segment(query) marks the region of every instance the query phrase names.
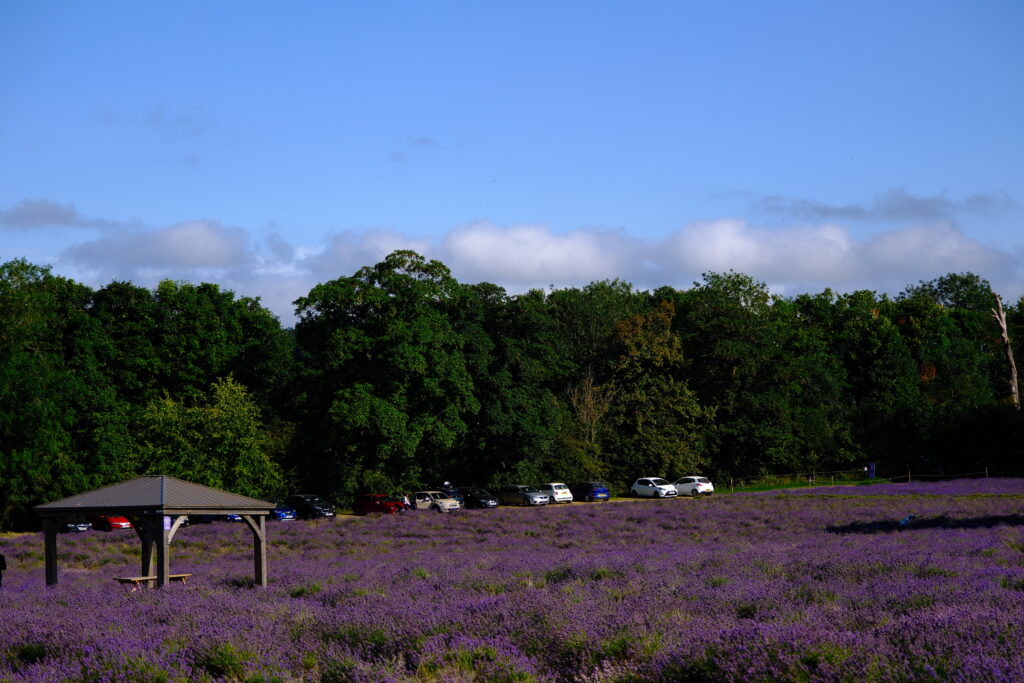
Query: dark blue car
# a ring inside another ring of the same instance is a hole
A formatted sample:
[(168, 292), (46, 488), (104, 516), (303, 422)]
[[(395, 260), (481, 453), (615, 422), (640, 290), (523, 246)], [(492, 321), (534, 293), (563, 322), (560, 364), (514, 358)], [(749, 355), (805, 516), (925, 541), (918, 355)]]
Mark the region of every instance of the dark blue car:
[(604, 483), (599, 481), (588, 481), (584, 482), (578, 482), (569, 486), (575, 500), (580, 500), (588, 502), (597, 501), (608, 501), (611, 496), (610, 491)]
[(278, 503), (276, 507), (269, 514), (268, 519), (280, 521), (290, 521), (296, 519), (296, 513), (295, 509), (282, 503)]

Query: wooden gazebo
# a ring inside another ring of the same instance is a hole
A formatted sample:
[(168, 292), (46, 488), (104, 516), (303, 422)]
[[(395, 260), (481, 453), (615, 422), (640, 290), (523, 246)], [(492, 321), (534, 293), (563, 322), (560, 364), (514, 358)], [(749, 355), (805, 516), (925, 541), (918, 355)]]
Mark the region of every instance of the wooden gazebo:
[[(156, 585), (165, 586), (169, 579), (169, 544), (187, 516), (193, 514), (222, 515), (239, 514), (253, 533), (255, 584), (267, 586), (266, 547), (266, 516), (275, 508), (275, 504), (188, 482), (168, 476), (144, 476), (34, 507), (37, 516), (43, 517), (46, 585), (55, 585), (58, 580), (57, 551), (57, 534), (62, 520), (73, 517), (105, 515), (126, 516), (132, 523), (142, 543), (141, 572), (143, 576), (154, 577)], [(153, 571), (153, 547), (156, 551), (156, 567)]]

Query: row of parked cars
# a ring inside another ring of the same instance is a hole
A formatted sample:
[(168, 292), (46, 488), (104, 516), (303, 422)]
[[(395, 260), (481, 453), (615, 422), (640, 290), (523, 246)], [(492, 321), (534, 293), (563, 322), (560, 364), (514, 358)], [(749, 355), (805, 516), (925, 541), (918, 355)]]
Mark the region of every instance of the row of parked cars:
[[(396, 514), (414, 510), (430, 510), (440, 512), (451, 512), (461, 509), (487, 509), (505, 505), (513, 505), (530, 507), (561, 503), (607, 501), (612, 497), (609, 488), (601, 481), (585, 481), (569, 485), (559, 482), (546, 483), (539, 486), (513, 485), (499, 487), (493, 493), (478, 487), (456, 487), (446, 483), (435, 490), (425, 490), (399, 497), (380, 494), (366, 494), (355, 497), (353, 512), (360, 516), (372, 513)], [(706, 477), (688, 476), (671, 483), (660, 477), (644, 477), (636, 479), (629, 491), (629, 496), (636, 497), (667, 498), (683, 495), (694, 496), (711, 495), (715, 488)], [(269, 515), (270, 519), (282, 521), (301, 519), (329, 518), (336, 516), (336, 507), (316, 494), (295, 494), (278, 503)], [(93, 529), (108, 531), (133, 528), (131, 522), (123, 516), (105, 515), (81, 520), (71, 520), (65, 524), (64, 531), (77, 532)], [(241, 521), (239, 514), (223, 515), (200, 515), (189, 521), (210, 522), (225, 518), (229, 521)]]
[[(478, 487), (457, 487), (446, 484), (435, 489), (419, 491), (399, 497), (382, 494), (364, 494), (356, 497), (353, 506), (354, 514), (361, 515), (375, 513), (398, 514), (414, 510), (429, 510), (444, 513), (466, 508), (485, 509), (494, 508), (500, 505), (537, 506), (572, 502), (578, 500), (589, 502), (610, 500), (611, 492), (602, 481), (586, 481), (569, 485), (559, 482), (546, 483), (539, 486), (513, 485), (499, 487), (492, 493)], [(671, 483), (659, 477), (647, 477), (636, 479), (628, 493), (634, 497), (666, 498), (681, 495), (695, 496), (712, 494), (715, 488), (706, 477), (688, 476)]]

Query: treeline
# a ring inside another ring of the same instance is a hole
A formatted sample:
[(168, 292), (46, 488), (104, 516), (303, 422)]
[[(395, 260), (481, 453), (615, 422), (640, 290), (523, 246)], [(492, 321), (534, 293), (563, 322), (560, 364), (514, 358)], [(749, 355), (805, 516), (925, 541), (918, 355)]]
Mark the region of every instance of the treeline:
[[(575, 288), (511, 295), (493, 284), (459, 284), (443, 264), (403, 250), (355, 274), (318, 285), (295, 303), (299, 322), (288, 330), (255, 299), (239, 298), (215, 285), (162, 282), (154, 291), (115, 281), (97, 291), (20, 259), (0, 264), (0, 528), (32, 525), (30, 506), (142, 474), (166, 474), (256, 497), (271, 498), (303, 488), (344, 503), (361, 490), (399, 491), (445, 480), (483, 484), (600, 478), (622, 487), (639, 475), (707, 474), (719, 480), (781, 472), (848, 469), (876, 461), (880, 473), (967, 471), (984, 467), (1020, 472), (1024, 422), (1010, 401), (1009, 367), (988, 282), (972, 274), (951, 274), (909, 287), (895, 298), (864, 291), (778, 297), (743, 273), (710, 273), (688, 290), (637, 291), (617, 279)], [(1022, 339), (1024, 298), (1006, 309), (1011, 339)]]

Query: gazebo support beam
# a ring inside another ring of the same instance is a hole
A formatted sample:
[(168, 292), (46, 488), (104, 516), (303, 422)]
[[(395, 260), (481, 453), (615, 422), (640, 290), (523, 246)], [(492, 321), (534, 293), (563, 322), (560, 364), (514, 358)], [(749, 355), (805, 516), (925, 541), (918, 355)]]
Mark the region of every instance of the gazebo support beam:
[(153, 569), (153, 558), (154, 540), (148, 525), (148, 518), (144, 517), (134, 517), (130, 520), (140, 540), (141, 550), (140, 575), (145, 576), (152, 575)]
[(57, 532), (59, 520), (52, 518), (43, 519), (44, 541), (45, 573), (45, 582), (47, 586), (56, 585), (58, 581), (57, 546)]
[(266, 548), (265, 515), (242, 515), (242, 518), (250, 528), (253, 534), (254, 578), (256, 585), (266, 587), (268, 583), (267, 579), (266, 560)]

